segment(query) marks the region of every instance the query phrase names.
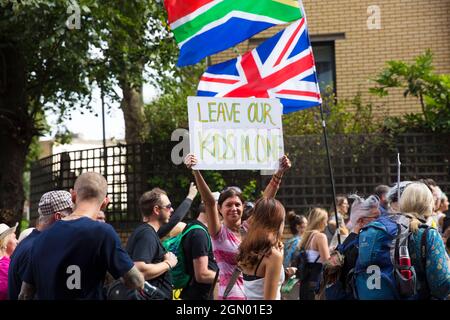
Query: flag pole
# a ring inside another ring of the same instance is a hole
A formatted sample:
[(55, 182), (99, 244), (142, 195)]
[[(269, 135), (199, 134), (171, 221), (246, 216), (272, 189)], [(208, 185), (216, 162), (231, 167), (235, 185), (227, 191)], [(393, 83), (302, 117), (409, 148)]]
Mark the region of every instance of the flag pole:
[(400, 200), (400, 195), (401, 197), (400, 190), (400, 186), (401, 170), (400, 153), (397, 153), (397, 195), (398, 203)]
[[(324, 118), (323, 111), (323, 107), (321, 102), (319, 105), (322, 123), (323, 132), (325, 145), (326, 149), (328, 164), (330, 180), (332, 188), (333, 198), (333, 202), (335, 211), (336, 227), (338, 243), (340, 246), (341, 242), (339, 224), (337, 209), (336, 195), (334, 177), (331, 162), (330, 154), (329, 149), (327, 132), (326, 127), (326, 122)], [(307, 23), (306, 13), (305, 11), (302, 0), (299, 0), (299, 6), (302, 13), (302, 17), (305, 19), (306, 25)], [(319, 91), (319, 86), (316, 78), (316, 85)]]
[(329, 174), (329, 176), (332, 188), (333, 197), (333, 201), (335, 213), (336, 227), (338, 243), (340, 246), (341, 242), (338, 215), (336, 197), (335, 185), (333, 172), (331, 163), (331, 159), (329, 149), (328, 139), (326, 126), (326, 122), (324, 118), (322, 103), (319, 105), (320, 111), (322, 124), (325, 146), (327, 155)]

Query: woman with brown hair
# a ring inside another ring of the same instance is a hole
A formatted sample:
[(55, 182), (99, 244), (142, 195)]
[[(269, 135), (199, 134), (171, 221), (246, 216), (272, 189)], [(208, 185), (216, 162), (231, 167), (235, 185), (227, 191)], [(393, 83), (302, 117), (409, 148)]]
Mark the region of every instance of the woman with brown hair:
[[(212, 193), (209, 187), (204, 180), (199, 170), (193, 170), (193, 174), (195, 178), (198, 189), (205, 206), (206, 213), (208, 218), (208, 227), (214, 250), (214, 255), (220, 270), (219, 277), (219, 288), (218, 299), (245, 300), (245, 296), (242, 276), (237, 271), (236, 256), (242, 240), (242, 235), (246, 233), (248, 229), (248, 225), (252, 223), (253, 215), (242, 224), (242, 217), (244, 200), (240, 190), (235, 187), (230, 187), (222, 191), (217, 202), (216, 202)], [(280, 164), (279, 169), (275, 173), (264, 191), (263, 197), (268, 198), (274, 198), (280, 184), (283, 175), (291, 166), (289, 159), (285, 156), (280, 159)], [(190, 153), (185, 159), (185, 164), (189, 169), (196, 165), (197, 161), (196, 157)], [(220, 214), (224, 218), (222, 223), (220, 219)]]
[(331, 208), (327, 226), (325, 230), (325, 234), (327, 237), (329, 247), (332, 248), (336, 247), (337, 243), (337, 228), (339, 229), (339, 233), (341, 237), (341, 241), (345, 240), (345, 239), (349, 232), (346, 225), (350, 218), (348, 214), (349, 210), (349, 205), (348, 201), (347, 196), (343, 194), (336, 195), (337, 214), (338, 218), (338, 222), (336, 222), (336, 216), (334, 212), (334, 208)]
[(293, 236), (284, 243), (284, 257), (283, 264), (285, 268), (290, 267), (295, 257), (298, 252), (299, 244), (305, 232), (308, 223), (307, 218), (303, 215), (298, 215), (293, 211), (289, 211), (286, 216), (286, 221), (289, 225), (289, 228)]
[(246, 236), (239, 247), (239, 252), (236, 259), (243, 273), (244, 290), (248, 300), (280, 300), (281, 295), (280, 290), (281, 286), (284, 281), (284, 269), (282, 264), (283, 258), (283, 246), (281, 241), (281, 237), (284, 227), (285, 210), (282, 204), (278, 200), (265, 198), (261, 198), (256, 202), (251, 225)]

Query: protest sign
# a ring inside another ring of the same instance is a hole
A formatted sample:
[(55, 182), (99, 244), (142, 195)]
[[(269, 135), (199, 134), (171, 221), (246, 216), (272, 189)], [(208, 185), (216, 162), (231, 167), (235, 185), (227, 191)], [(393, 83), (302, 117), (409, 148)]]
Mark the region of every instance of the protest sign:
[(211, 170), (272, 170), (278, 168), (278, 160), (284, 153), (282, 129), (282, 106), (278, 99), (246, 98), (188, 97), (189, 131), (191, 153), (196, 155), (198, 162), (194, 169)]

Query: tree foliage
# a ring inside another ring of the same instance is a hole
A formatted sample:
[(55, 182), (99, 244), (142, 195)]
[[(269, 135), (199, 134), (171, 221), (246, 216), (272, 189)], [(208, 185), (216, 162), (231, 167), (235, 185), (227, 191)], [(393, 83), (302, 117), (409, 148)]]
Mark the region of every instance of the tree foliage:
[[(19, 73), (24, 71), (25, 85), (25, 103), (23, 112), (31, 121), (31, 135), (41, 134), (46, 129), (42, 119), (44, 111), (48, 110), (61, 116), (79, 106), (89, 107), (91, 92), (87, 76), (89, 71), (88, 58), (89, 42), (85, 40), (89, 36), (85, 29), (75, 30), (69, 30), (65, 24), (68, 18), (67, 9), (70, 5), (70, 1), (14, 1), (0, 0), (0, 35), (2, 45), (14, 46), (19, 55), (23, 56), (25, 66), (23, 70), (15, 70)], [(91, 1), (79, 1), (82, 8), (86, 9), (85, 4)], [(82, 24), (86, 23), (87, 17), (81, 15)], [(1, 113), (7, 113), (3, 109)], [(7, 114), (3, 117), (8, 118)]]
[(388, 129), (400, 132), (405, 131), (450, 132), (450, 74), (438, 74), (434, 72), (433, 63), (433, 56), (430, 49), (423, 54), (416, 57), (414, 62), (409, 64), (403, 61), (389, 61), (386, 68), (374, 79), (376, 86), (371, 88), (371, 92), (379, 96), (383, 97), (389, 94), (389, 88), (402, 88), (404, 97), (412, 96), (417, 98), (423, 113), (412, 113), (406, 114), (403, 118), (399, 117), (388, 118), (385, 125)]
[[(91, 110), (92, 91), (95, 86), (101, 86), (109, 101), (130, 97), (126, 104), (131, 114), (139, 112), (139, 101), (142, 97), (141, 90), (144, 79), (156, 85), (173, 75), (170, 71), (174, 64), (174, 43), (170, 36), (164, 17), (165, 13), (161, 1), (145, 0), (130, 1), (104, 0), (53, 1), (49, 0), (0, 0), (0, 142), (4, 148), (0, 163), (0, 189), (8, 191), (0, 194), (0, 219), (9, 222), (19, 219), (23, 197), (22, 178), (30, 145), (34, 138), (48, 131), (44, 115), (48, 111), (58, 116), (59, 124), (76, 109), (83, 108)], [(67, 22), (74, 16), (80, 22), (79, 27), (69, 28)], [(145, 126), (127, 121), (127, 127), (145, 131)], [(122, 90), (122, 95), (116, 91), (118, 85)], [(6, 166), (14, 163), (14, 171)]]
[[(366, 133), (371, 133), (377, 131), (381, 125), (374, 120), (373, 111), (374, 106), (372, 103), (363, 101), (361, 92), (359, 92), (351, 99), (346, 99), (338, 100), (334, 94), (331, 87), (327, 87), (323, 96), (323, 102), (324, 116), (327, 126), (328, 133), (333, 134)], [(320, 110), (317, 106), (303, 111), (296, 112), (283, 116), (283, 128), (284, 134), (288, 136), (316, 134), (322, 134), (322, 130)]]
[(153, 142), (158, 141), (170, 141), (171, 134), (175, 129), (182, 128), (188, 129), (187, 96), (196, 96), (196, 91), (199, 79), (205, 68), (205, 63), (200, 63), (193, 66), (182, 68), (175, 68), (176, 75), (172, 78), (169, 78), (159, 84), (161, 84), (162, 93), (152, 101), (146, 105), (145, 110), (146, 118), (149, 123), (150, 131), (149, 141)]

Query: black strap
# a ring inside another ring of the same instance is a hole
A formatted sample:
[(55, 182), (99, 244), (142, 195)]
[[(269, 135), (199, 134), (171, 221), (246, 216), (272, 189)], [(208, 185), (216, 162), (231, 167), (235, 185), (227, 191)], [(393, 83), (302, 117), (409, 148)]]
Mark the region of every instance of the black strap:
[(218, 280), (219, 275), (219, 271), (221, 270), (217, 269), (214, 280), (212, 284), (208, 295), (209, 299), (210, 300), (214, 300), (214, 290)]
[(420, 239), (420, 243), (419, 262), (421, 265), (421, 269), (422, 269), (420, 273), (422, 275), (420, 283), (422, 286), (420, 291), (420, 295), (422, 299), (430, 299), (431, 297), (430, 287), (428, 286), (427, 271), (427, 257), (428, 253), (427, 246), (427, 240), (429, 228), (429, 226), (425, 224), (421, 224), (418, 228), (423, 228), (425, 229), (422, 234), (422, 236)]
[(395, 242), (394, 255), (394, 260), (395, 266), (397, 269), (400, 268), (399, 261), (399, 246), (401, 231), (401, 226), (398, 222), (397, 225), (397, 233)]
[(428, 254), (426, 243), (427, 245), (427, 235), (429, 230), (429, 226), (423, 226), (425, 229), (423, 233), (421, 238), (420, 249), (420, 259), (422, 266), (423, 278), (423, 282), (425, 291), (429, 296), (430, 292), (426, 274), (426, 266), (427, 252)]
[(254, 276), (256, 276), (257, 271), (265, 256), (266, 255), (262, 255), (262, 256), (257, 265), (254, 273)]
[(425, 272), (426, 268), (427, 248), (426, 244), (427, 242), (427, 236), (429, 228), (426, 226), (421, 238), (420, 252), (420, 256), (422, 265), (422, 268)]

